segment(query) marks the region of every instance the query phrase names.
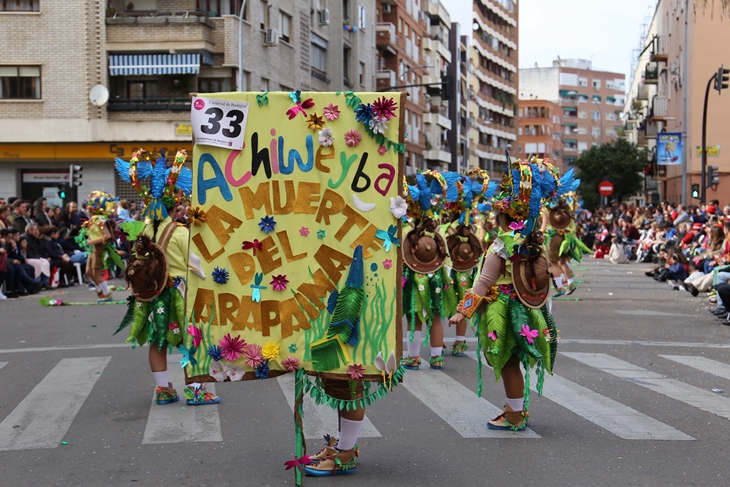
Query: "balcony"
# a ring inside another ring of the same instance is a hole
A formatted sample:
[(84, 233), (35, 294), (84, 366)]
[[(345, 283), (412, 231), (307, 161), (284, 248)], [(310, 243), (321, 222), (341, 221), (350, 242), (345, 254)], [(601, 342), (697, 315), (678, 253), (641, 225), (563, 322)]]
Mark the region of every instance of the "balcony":
[(640, 84), (638, 87), (638, 91), (637, 93), (636, 100), (640, 100), (645, 101), (649, 100), (650, 94), (649, 85), (644, 84)]
[(451, 154), (446, 146), (441, 146), (439, 147), (433, 148), (424, 152), (424, 158), (427, 160), (438, 161), (446, 163), (451, 163)]
[(424, 124), (433, 124), (438, 125), (447, 130), (452, 130), (452, 123), (450, 119), (440, 113), (424, 113), (423, 120)]
[(396, 72), (392, 70), (387, 69), (385, 70), (379, 70), (376, 74), (376, 79), (377, 89), (379, 90), (396, 85)]
[(158, 98), (136, 99), (130, 99), (114, 98), (110, 99), (107, 108), (107, 112), (149, 111), (162, 111), (185, 112), (189, 112), (191, 108), (191, 101), (189, 97), (181, 97), (179, 98)]
[(107, 51), (114, 52), (136, 52), (190, 50), (206, 50), (212, 52), (215, 44), (212, 38), (213, 23), (204, 13), (196, 14), (177, 15), (169, 13), (158, 12), (153, 15), (132, 15), (140, 12), (129, 12), (130, 15), (110, 17), (106, 18)]
[(666, 63), (668, 61), (667, 36), (655, 36), (652, 41), (650, 61), (655, 62), (662, 62)]
[(662, 97), (654, 96), (649, 118), (653, 120), (667, 120), (668, 114), (668, 100), (666, 97)]
[(646, 139), (656, 139), (657, 137), (658, 129), (658, 125), (655, 123), (647, 123), (644, 131)]
[(649, 85), (651, 84), (656, 85), (658, 84), (659, 76), (659, 68), (657, 63), (648, 63), (645, 68), (644, 80), (644, 84)]
[(442, 3), (438, 0), (425, 0), (423, 7), (423, 9), (428, 15), (432, 19), (438, 19), (445, 25), (449, 26), (451, 22), (450, 16), (448, 12)]
[(376, 23), (376, 45), (378, 49), (385, 54), (393, 55), (397, 54), (396, 48), (397, 40), (396, 28), (394, 24), (389, 22)]

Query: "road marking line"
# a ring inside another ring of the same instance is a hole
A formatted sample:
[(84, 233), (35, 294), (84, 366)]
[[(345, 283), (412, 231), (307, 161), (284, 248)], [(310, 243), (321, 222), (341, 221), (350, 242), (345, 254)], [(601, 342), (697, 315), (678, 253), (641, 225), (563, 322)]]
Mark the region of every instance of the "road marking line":
[[(181, 401), (165, 405), (157, 405), (153, 396), (142, 443), (147, 444), (177, 443), (188, 442), (206, 442), (223, 441), (222, 437), (220, 419), (217, 405), (187, 406), (183, 390), (185, 386), (184, 373), (179, 362), (180, 354), (168, 355), (168, 380), (175, 386)], [(215, 394), (215, 385), (211, 383), (206, 383), (206, 390)]]
[(730, 365), (726, 364), (703, 357), (695, 356), (673, 355), (659, 355), (659, 356), (667, 359), (699, 370), (725, 379), (730, 379)]
[(90, 357), (86, 358), (63, 358), (33, 389), (5, 419), (0, 425), (0, 451), (48, 448), (56, 448), (63, 439), (80, 409), (111, 358), (112, 357)]
[[(308, 439), (322, 439), (325, 434), (329, 434), (336, 436), (338, 429), (338, 420), (337, 411), (326, 405), (316, 405), (314, 399), (308, 394), (304, 394), (303, 411), (304, 437)], [(276, 378), (281, 389), (284, 394), (292, 412), (294, 411), (294, 391), (295, 379), (294, 374), (285, 374)], [(360, 437), (378, 438), (382, 436), (366, 415), (364, 421), (361, 431)]]
[(9, 363), (7, 362), (0, 362), (0, 369), (1, 369)]
[(540, 438), (540, 436), (529, 428), (522, 432), (491, 430), (485, 426), (488, 421), (502, 413), (502, 409), (477, 396), (475, 392), (464, 386), (440, 370), (429, 370), (409, 371), (404, 377), (403, 386), (464, 438), (506, 438), (513, 439)]
[(676, 400), (724, 418), (730, 419), (730, 401), (723, 397), (677, 380), (666, 377), (605, 354), (595, 353), (567, 353), (563, 355), (605, 372)]
[(0, 349), (0, 354), (11, 353), (24, 353), (47, 352), (61, 351), (78, 350), (90, 350), (110, 348), (131, 348), (130, 344), (118, 343), (112, 344), (79, 345), (60, 346), (56, 347), (34, 347), (24, 348), (4, 349)]
[[(605, 396), (559, 376), (550, 376), (546, 374), (543, 392), (544, 397), (623, 439), (632, 440), (694, 440), (696, 439), (668, 425)], [(477, 361), (476, 352), (467, 352), (467, 356)], [(531, 390), (536, 392), (534, 377), (531, 386)]]

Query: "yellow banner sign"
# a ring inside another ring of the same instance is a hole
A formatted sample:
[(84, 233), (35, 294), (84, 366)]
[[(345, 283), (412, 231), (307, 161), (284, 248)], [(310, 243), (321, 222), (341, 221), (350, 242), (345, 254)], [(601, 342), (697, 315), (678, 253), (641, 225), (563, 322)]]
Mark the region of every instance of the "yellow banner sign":
[[(720, 145), (713, 145), (709, 146), (706, 146), (707, 154), (708, 157), (720, 157)], [(696, 153), (697, 157), (702, 157), (702, 147), (697, 145), (696, 149)]]
[[(191, 250), (201, 257), (207, 279), (189, 275), (186, 311), (203, 337), (195, 352), (196, 364), (187, 366), (188, 381), (232, 380), (231, 371), (245, 379), (268, 378), (300, 368), (346, 377), (380, 378), (381, 372), (375, 364), (377, 354), (402, 356), (400, 222), (391, 212), (391, 200), (401, 194), (403, 173), (403, 99), (401, 94), (295, 93), (223, 93), (200, 96), (204, 101), (192, 107), (204, 111), (200, 129), (209, 134), (246, 128), (242, 151), (194, 144), (192, 205), (201, 217), (191, 223)], [(248, 102), (249, 109), (245, 123), (237, 113), (227, 116), (208, 99)]]

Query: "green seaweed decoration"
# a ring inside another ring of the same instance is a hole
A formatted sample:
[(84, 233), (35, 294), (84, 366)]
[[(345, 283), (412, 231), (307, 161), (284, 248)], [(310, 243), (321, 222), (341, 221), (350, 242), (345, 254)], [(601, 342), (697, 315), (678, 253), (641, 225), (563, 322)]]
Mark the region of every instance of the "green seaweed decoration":
[(319, 340), (311, 345), (311, 359), (314, 370), (321, 371), (333, 370), (342, 364), (348, 362), (344, 344), (355, 346), (359, 341), (359, 324), (365, 298), (363, 252), (362, 246), (358, 245), (355, 249), (345, 285), (341, 291), (334, 290), (328, 299), (328, 310), (331, 314), (326, 337)]

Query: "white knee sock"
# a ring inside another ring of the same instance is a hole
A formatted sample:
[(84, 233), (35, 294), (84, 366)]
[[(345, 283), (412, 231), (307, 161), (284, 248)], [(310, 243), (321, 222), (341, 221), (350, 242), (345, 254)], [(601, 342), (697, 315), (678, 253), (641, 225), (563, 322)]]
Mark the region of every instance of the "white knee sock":
[(162, 372), (152, 372), (153, 377), (157, 385), (163, 387), (168, 387), (169, 383), (168, 382), (168, 374), (167, 370)]
[(455, 338), (455, 341), (458, 342), (464, 342), (465, 340), (465, 336), (458, 336), (458, 334)]
[(569, 286), (570, 285), (573, 283), (573, 278), (568, 278), (567, 282)]
[(340, 429), (338, 441), (336, 448), (341, 451), (351, 450), (355, 446), (361, 429), (364, 422), (364, 420), (356, 421), (348, 420), (340, 417)]
[(109, 290), (108, 286), (107, 281), (103, 281), (103, 282), (98, 285), (98, 286), (104, 294), (104, 295), (108, 295), (109, 294)]
[(507, 403), (513, 411), (521, 411), (523, 410), (524, 398), (522, 397), (523, 398), (512, 399), (506, 398)]
[(408, 343), (408, 357), (416, 357), (420, 356), (421, 340), (422, 331), (415, 331), (413, 335), (413, 340)]
[(564, 287), (562, 274), (559, 276), (555, 278), (555, 283), (558, 288), (558, 289), (562, 289)]
[(434, 357), (441, 356), (443, 349), (443, 347), (431, 347), (431, 357)]

